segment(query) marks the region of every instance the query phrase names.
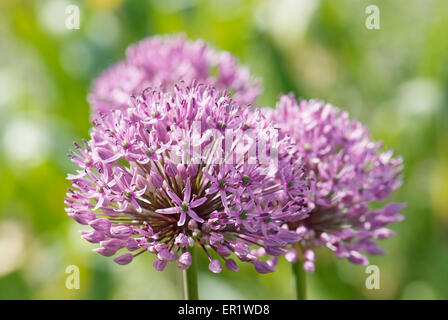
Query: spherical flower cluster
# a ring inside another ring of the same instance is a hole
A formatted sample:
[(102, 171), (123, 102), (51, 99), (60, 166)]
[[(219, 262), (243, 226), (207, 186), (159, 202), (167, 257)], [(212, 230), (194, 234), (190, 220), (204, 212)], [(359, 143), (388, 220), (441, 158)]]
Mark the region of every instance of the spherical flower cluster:
[[(127, 251), (115, 257), (114, 261), (123, 265), (130, 263), (135, 257), (145, 252), (154, 253), (157, 257), (153, 267), (162, 271), (169, 261), (177, 261), (178, 268), (187, 269), (192, 264), (191, 247), (201, 247), (210, 260), (209, 269), (216, 274), (222, 271), (221, 259), (227, 269), (235, 271), (239, 268), (232, 255), (244, 262), (252, 263), (258, 272), (263, 273), (274, 271), (276, 256), (286, 253), (284, 247), (299, 240), (300, 235), (286, 228), (287, 224), (293, 224), (308, 217), (308, 208), (304, 199), (306, 188), (302, 165), (293, 142), (288, 136), (280, 135), (261, 111), (236, 103), (226, 95), (213, 88), (193, 82), (191, 86), (182, 84), (176, 85), (169, 91), (148, 88), (132, 100), (132, 105), (126, 109), (117, 109), (96, 119), (88, 141), (82, 145), (74, 144), (77, 150), (71, 154), (72, 160), (80, 168), (75, 175), (68, 175), (74, 187), (69, 190), (66, 200), (68, 215), (81, 224), (88, 225), (91, 229), (81, 231), (83, 239), (101, 245), (93, 250), (104, 256), (112, 256), (121, 250)], [(274, 257), (266, 261), (260, 257), (267, 255)]]
[(375, 203), (387, 199), (401, 184), (402, 160), (370, 138), (368, 130), (363, 124), (349, 118), (348, 113), (318, 100), (297, 102), (293, 95), (280, 97), (276, 110), (251, 108), (260, 92), (259, 81), (252, 78), (247, 68), (239, 66), (236, 59), (228, 53), (214, 50), (201, 40), (191, 41), (177, 35), (147, 38), (127, 48), (125, 60), (109, 68), (94, 83), (89, 98), (94, 119), (89, 141), (84, 141), (82, 146), (75, 142), (76, 151), (71, 153), (72, 160), (80, 169), (68, 178), (73, 182), (66, 199), (68, 216), (92, 229), (80, 231), (83, 239), (101, 245), (93, 250), (104, 256), (116, 256), (113, 261), (125, 265), (144, 252), (154, 253), (157, 257), (153, 267), (162, 271), (169, 261), (176, 261), (179, 268), (188, 269), (192, 263), (191, 247), (201, 247), (209, 259), (209, 270), (220, 273), (223, 261), (227, 269), (237, 271), (238, 265), (234, 258), (253, 264), (259, 273), (273, 272), (279, 256), (283, 254), (293, 264), (300, 259), (305, 270), (313, 272), (315, 268), (315, 248), (326, 246), (338, 256), (357, 264), (368, 264), (365, 254), (383, 254), (375, 241), (394, 235), (386, 226), (403, 218), (399, 212), (405, 205), (391, 202), (382, 207)]
[(380, 254), (384, 251), (378, 247), (374, 240), (388, 238), (394, 234), (386, 225), (403, 219), (398, 213), (405, 205), (397, 203), (390, 203), (381, 208), (372, 209), (368, 203), (385, 200), (401, 185), (400, 175), (402, 168), (402, 158), (394, 158), (391, 150), (382, 151), (382, 144), (371, 140), (367, 127), (355, 120), (350, 120), (348, 113), (321, 101), (314, 100), (297, 102), (293, 95), (281, 97), (275, 111), (266, 109), (265, 114), (279, 125), (281, 135), (288, 135), (296, 141), (298, 152), (304, 162), (304, 168), (311, 183), (308, 204), (312, 209), (308, 217), (302, 220), (288, 224), (290, 230), (295, 230), (300, 237), (299, 245), (300, 253), (293, 248), (284, 256), (291, 262), (296, 262), (299, 255), (304, 263), (304, 268), (310, 272), (314, 271), (315, 254), (312, 248), (326, 246), (339, 257), (346, 258), (353, 263), (365, 265), (369, 263), (363, 253)]
[(252, 78), (247, 67), (239, 66), (236, 59), (229, 53), (216, 51), (201, 40), (189, 41), (181, 35), (150, 37), (128, 47), (125, 60), (111, 67), (101, 74), (94, 83), (89, 99), (94, 116), (116, 109), (126, 109), (129, 105), (129, 96), (138, 95), (147, 87), (161, 87), (167, 90), (171, 90), (174, 84), (181, 80), (189, 84), (194, 80), (214, 87), (220, 90), (227, 90), (233, 94), (232, 98), (242, 104), (252, 104), (258, 96), (260, 91), (259, 80)]

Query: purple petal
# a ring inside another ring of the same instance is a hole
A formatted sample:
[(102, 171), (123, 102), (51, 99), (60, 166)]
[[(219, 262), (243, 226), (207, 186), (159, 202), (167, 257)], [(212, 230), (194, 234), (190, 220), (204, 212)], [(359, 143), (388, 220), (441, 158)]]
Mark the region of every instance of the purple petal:
[(189, 178), (186, 183), (186, 185), (184, 193), (184, 201), (188, 203), (190, 202), (191, 194), (191, 183)]
[(182, 201), (172, 190), (168, 189), (166, 191), (169, 196), (173, 201), (175, 204), (180, 206), (182, 203)]
[(190, 208), (195, 208), (200, 206), (206, 202), (207, 201), (207, 197), (202, 197), (202, 198), (195, 200), (190, 203)]
[(180, 210), (180, 216), (179, 220), (177, 224), (179, 226), (183, 226), (185, 223), (187, 214), (186, 216), (186, 213), (182, 210)]
[(188, 214), (191, 218), (200, 223), (203, 223), (204, 221), (204, 219), (200, 218), (196, 213), (196, 212), (190, 209), (188, 210)]
[(180, 212), (180, 209), (177, 207), (170, 207), (172, 208), (158, 209), (156, 211), (157, 213), (166, 214), (175, 214)]

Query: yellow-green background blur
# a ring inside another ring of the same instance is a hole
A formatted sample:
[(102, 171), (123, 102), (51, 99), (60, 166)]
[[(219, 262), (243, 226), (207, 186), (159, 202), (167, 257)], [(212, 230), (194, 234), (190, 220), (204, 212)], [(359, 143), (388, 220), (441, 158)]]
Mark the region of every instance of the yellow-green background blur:
[[(448, 0), (422, 0), (272, 0), (258, 1), (228, 0), (156, 0), (150, 1), (80, 0), (1, 0), (0, 5), (0, 299), (127, 299), (182, 298), (181, 274), (173, 264), (161, 273), (152, 268), (154, 257), (150, 254), (143, 255), (127, 266), (119, 266), (111, 260), (90, 251), (96, 246), (80, 239), (78, 229), (83, 228), (65, 215), (63, 200), (69, 184), (64, 177), (75, 169), (66, 155), (73, 141), (87, 137), (89, 128), (89, 108), (86, 98), (92, 79), (103, 69), (122, 58), (127, 45), (149, 35), (183, 32), (190, 38), (204, 38), (217, 48), (230, 51), (251, 68), (253, 74), (264, 79), (264, 91), (259, 102), (266, 106), (274, 106), (279, 93), (291, 91), (304, 98), (318, 97), (350, 111), (352, 115), (370, 126), (373, 137), (394, 148), (405, 159), (404, 184), (391, 200), (408, 202), (404, 221), (393, 226), (397, 236), (381, 243), (389, 254), (371, 258), (371, 263), (380, 267), (380, 290), (366, 290), (366, 269), (335, 258), (326, 250), (318, 251), (317, 273), (308, 277), (309, 297), (316, 299), (448, 299)], [(238, 273), (211, 274), (202, 255), (199, 276), (200, 297), (210, 299), (292, 299), (292, 286), (289, 266), (282, 258), (276, 274), (258, 275), (251, 266), (243, 266)], [(81, 25), (79, 30), (67, 30), (65, 9), (71, 3), (81, 8)], [(380, 30), (367, 30), (365, 9), (370, 3), (380, 7)], [(70, 264), (80, 267), (80, 290), (69, 290), (65, 287), (66, 269)]]

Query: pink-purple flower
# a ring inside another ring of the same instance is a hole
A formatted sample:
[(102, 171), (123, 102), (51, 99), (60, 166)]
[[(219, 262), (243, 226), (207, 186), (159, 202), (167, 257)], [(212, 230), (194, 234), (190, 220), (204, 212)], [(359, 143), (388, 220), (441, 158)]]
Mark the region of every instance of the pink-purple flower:
[(227, 90), (233, 94), (233, 99), (243, 104), (252, 104), (258, 96), (260, 91), (260, 81), (252, 77), (247, 67), (240, 66), (237, 61), (230, 53), (216, 50), (201, 40), (192, 41), (188, 40), (182, 35), (148, 37), (128, 47), (125, 60), (112, 66), (101, 74), (94, 82), (89, 98), (94, 116), (109, 112), (115, 109), (126, 109), (129, 105), (129, 98), (133, 95), (138, 95), (145, 89), (149, 87), (160, 87), (166, 90), (171, 90), (177, 81), (183, 81), (190, 85), (193, 80), (215, 87), (220, 90)]
[(324, 102), (316, 100), (306, 101), (297, 101), (293, 95), (281, 97), (275, 110), (266, 109), (264, 113), (280, 127), (280, 135), (289, 136), (295, 140), (298, 153), (303, 161), (306, 174), (312, 185), (306, 201), (312, 210), (306, 219), (288, 222), (288, 228), (295, 231), (300, 238), (296, 245), (301, 252), (297, 252), (294, 248), (288, 250), (285, 256), (287, 260), (294, 263), (300, 257), (304, 267), (308, 272), (313, 272), (315, 259), (314, 248), (325, 246), (334, 252), (338, 257), (347, 259), (352, 263), (365, 265), (369, 262), (364, 254), (380, 254), (384, 251), (377, 246), (376, 240), (390, 237), (395, 233), (386, 227), (391, 223), (403, 220), (399, 212), (406, 205), (398, 203), (390, 203), (378, 208), (373, 208), (370, 203), (386, 200), (401, 184), (402, 158), (393, 156), (393, 150), (383, 150), (382, 143), (371, 140), (367, 127), (355, 120), (350, 119), (348, 113)]
[(257, 271), (265, 273), (274, 271), (276, 259), (266, 260), (252, 249), (261, 248), (263, 252), (275, 256), (285, 253), (284, 247), (299, 240), (301, 235), (286, 229), (287, 225), (307, 218), (308, 208), (304, 198), (307, 190), (302, 163), (298, 158), (294, 141), (277, 130), (261, 111), (236, 102), (215, 88), (194, 82), (190, 85), (179, 83), (170, 90), (147, 89), (133, 100), (133, 105), (126, 109), (119, 108), (95, 119), (89, 138), (82, 147), (77, 144), (72, 156), (73, 162), (80, 167), (76, 174), (68, 176), (73, 185), (66, 197), (67, 214), (81, 224), (92, 228), (81, 231), (83, 239), (100, 245), (94, 251), (104, 256), (115, 256), (114, 261), (122, 265), (130, 263), (135, 257), (145, 252), (153, 253), (156, 257), (154, 268), (162, 271), (170, 261), (175, 261), (179, 268), (188, 269), (193, 261), (189, 250), (194, 246), (202, 248), (210, 261), (209, 268), (214, 273), (220, 273), (223, 266), (232, 271), (238, 271), (236, 260), (252, 263)]
[(201, 248), (208, 258), (210, 272), (220, 273), (223, 267), (236, 272), (239, 268), (237, 261), (252, 263), (259, 274), (275, 271), (278, 256), (284, 255), (291, 264), (300, 261), (307, 272), (315, 272), (316, 247), (327, 247), (339, 257), (348, 259), (352, 263), (365, 265), (369, 262), (364, 254), (382, 254), (376, 241), (394, 235), (387, 225), (403, 219), (399, 213), (405, 205), (400, 203), (387, 203), (380, 207), (377, 202), (385, 201), (401, 184), (402, 160), (370, 137), (367, 127), (355, 120), (350, 119), (348, 113), (320, 100), (298, 101), (291, 95), (281, 97), (275, 110), (252, 107), (260, 92), (259, 80), (253, 78), (246, 67), (240, 66), (231, 54), (215, 50), (201, 40), (191, 41), (180, 35), (150, 37), (128, 47), (125, 60), (109, 68), (96, 79), (89, 95), (94, 124), (88, 140), (74, 144), (76, 150), (69, 153), (78, 170), (67, 177), (72, 183), (65, 200), (68, 216), (91, 229), (80, 230), (81, 238), (100, 245), (94, 251), (122, 265), (128, 264), (141, 253), (149, 252), (155, 255), (154, 269), (161, 271), (173, 260), (180, 269), (188, 269), (192, 263), (191, 247)]

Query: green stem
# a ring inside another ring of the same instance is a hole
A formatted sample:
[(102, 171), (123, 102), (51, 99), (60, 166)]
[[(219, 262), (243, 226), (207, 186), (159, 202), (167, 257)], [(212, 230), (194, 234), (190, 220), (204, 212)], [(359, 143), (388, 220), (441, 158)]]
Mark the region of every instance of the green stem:
[(198, 289), (197, 270), (197, 266), (196, 247), (194, 246), (191, 250), (190, 252), (192, 256), (192, 263), (189, 269), (183, 271), (184, 288), (184, 292), (185, 300), (199, 300)]
[(303, 262), (305, 262), (301, 259), (303, 255), (303, 251), (300, 245), (297, 243), (295, 246), (296, 251), (299, 256), (299, 258), (296, 263), (291, 264), (292, 268), (292, 272), (294, 280), (295, 289), (296, 297), (297, 300), (306, 300), (306, 272), (303, 267)]
[(297, 300), (306, 300), (306, 273), (304, 269), (303, 268), (302, 261), (299, 260), (295, 263), (291, 264), (292, 266), (292, 272), (293, 274), (295, 287), (296, 297)]

